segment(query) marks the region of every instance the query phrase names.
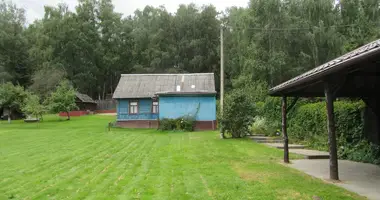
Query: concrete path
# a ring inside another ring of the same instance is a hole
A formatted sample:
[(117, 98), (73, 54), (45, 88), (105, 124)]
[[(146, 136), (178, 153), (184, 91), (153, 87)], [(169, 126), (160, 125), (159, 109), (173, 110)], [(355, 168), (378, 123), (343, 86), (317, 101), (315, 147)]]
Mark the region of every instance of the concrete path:
[[(284, 149), (284, 144), (280, 143), (264, 143), (267, 145), (271, 147), (274, 147), (278, 149)], [(303, 145), (294, 144), (290, 144), (288, 145), (289, 149), (303, 149), (306, 147)]]
[(247, 136), (256, 142), (259, 143), (283, 143), (283, 139), (278, 137), (272, 137), (262, 136), (255, 135), (251, 136)]
[[(380, 167), (375, 165), (350, 161), (343, 160), (339, 160), (338, 164), (341, 183), (333, 183), (336, 185), (344, 188), (348, 190), (359, 194), (368, 198), (372, 200), (380, 200)], [(289, 166), (304, 172), (315, 177), (323, 179), (329, 179), (329, 160), (325, 159), (319, 160), (293, 160)]]
[[(329, 153), (315, 150), (313, 150), (303, 149), (306, 147), (303, 145), (293, 144), (289, 144), (289, 152), (291, 153), (298, 154), (304, 156), (305, 159), (328, 159), (329, 157)], [(280, 149), (283, 149), (283, 139), (278, 137), (268, 137), (260, 135), (254, 135), (250, 136), (247, 136), (253, 140), (258, 143), (262, 143), (268, 146)]]
[(315, 150), (301, 149), (289, 149), (290, 154), (291, 153), (298, 154), (304, 156), (305, 159), (329, 159), (329, 153), (327, 152), (319, 151)]

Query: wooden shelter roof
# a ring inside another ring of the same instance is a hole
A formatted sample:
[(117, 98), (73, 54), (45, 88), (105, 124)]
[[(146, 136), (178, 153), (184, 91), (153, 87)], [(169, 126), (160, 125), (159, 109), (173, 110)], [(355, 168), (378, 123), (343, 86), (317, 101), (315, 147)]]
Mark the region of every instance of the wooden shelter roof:
[(91, 97), (86, 94), (83, 94), (78, 92), (77, 91), (76, 96), (81, 102), (86, 103), (91, 103), (96, 104), (96, 103)]
[(380, 40), (376, 40), (344, 55), (324, 64), (279, 85), (270, 89), (270, 95), (275, 96), (293, 96), (316, 97), (324, 97), (324, 86), (323, 86), (327, 79), (331, 82), (335, 83), (337, 87), (336, 96), (339, 97), (368, 97), (377, 92), (371, 91), (380, 87), (380, 67), (376, 66), (380, 64)]

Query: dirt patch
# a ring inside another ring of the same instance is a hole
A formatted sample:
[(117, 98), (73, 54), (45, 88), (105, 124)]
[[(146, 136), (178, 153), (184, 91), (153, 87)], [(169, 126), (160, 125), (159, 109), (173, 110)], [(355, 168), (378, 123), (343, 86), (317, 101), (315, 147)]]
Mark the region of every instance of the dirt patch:
[(122, 180), (123, 178), (124, 180), (124, 176), (122, 175), (120, 175), (117, 180), (116, 180), (114, 184), (117, 185), (118, 185), (118, 182)]
[(249, 169), (245, 164), (241, 163), (233, 163), (233, 169), (238, 173), (239, 177), (245, 180), (250, 181), (258, 181), (262, 183), (264, 183), (268, 182), (268, 179), (272, 177), (275, 177), (279, 175), (279, 173), (262, 170), (258, 171), (253, 169)]
[(208, 193), (208, 196), (212, 197), (213, 195), (212, 191), (209, 189), (207, 182), (201, 174), (200, 177)]
[[(295, 190), (289, 189), (279, 189), (281, 190), (277, 190), (277, 199), (280, 200), (306, 200), (313, 199), (313, 198), (306, 196)], [(317, 197), (316, 195), (315, 197)]]

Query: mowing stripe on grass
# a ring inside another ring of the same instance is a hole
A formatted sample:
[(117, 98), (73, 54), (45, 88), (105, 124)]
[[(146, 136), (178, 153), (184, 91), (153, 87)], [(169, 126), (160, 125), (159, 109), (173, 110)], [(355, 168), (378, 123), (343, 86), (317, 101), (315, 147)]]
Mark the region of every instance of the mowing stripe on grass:
[(278, 164), (281, 160), (283, 155), (282, 151), (255, 144), (248, 140), (220, 140), (218, 132), (196, 132), (192, 133), (172, 132), (163, 132), (150, 129), (114, 129), (106, 132), (106, 125), (111, 121), (115, 121), (113, 116), (85, 116), (66, 121), (57, 122), (55, 117), (49, 118), (38, 126), (15, 121), (11, 125), (1, 124), (0, 139), (0, 199), (124, 199), (252, 199), (259, 200), (284, 198), (289, 199), (312, 199), (314, 195), (324, 199), (362, 199), (361, 197), (298, 172)]

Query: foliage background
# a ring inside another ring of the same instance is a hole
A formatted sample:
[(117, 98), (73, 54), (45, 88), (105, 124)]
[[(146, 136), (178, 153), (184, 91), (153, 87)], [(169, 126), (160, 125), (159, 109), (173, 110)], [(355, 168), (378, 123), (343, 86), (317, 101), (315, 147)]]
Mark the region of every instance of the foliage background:
[(2, 0), (0, 4), (0, 66), (0, 82), (10, 81), (32, 90), (44, 98), (64, 78), (72, 82), (79, 92), (87, 94), (96, 99), (104, 99), (106, 95), (113, 92), (122, 73), (149, 73), (214, 72), (219, 92), (220, 41), (219, 34), (221, 24), (225, 25), (225, 53), (226, 91), (241, 87), (248, 88), (241, 80), (251, 83), (259, 82), (270, 87), (317, 66), (337, 56), (360, 46), (379, 37), (379, 28), (380, 0), (317, 0), (250, 0), (248, 7), (242, 8), (232, 7), (218, 13), (213, 5), (180, 5), (175, 13), (169, 13), (164, 6), (156, 7), (147, 6), (130, 16), (125, 16), (115, 11), (111, 0), (78, 0), (78, 5), (74, 11), (69, 10), (67, 5), (46, 6), (44, 17), (26, 25), (24, 10)]
[[(380, 16), (380, 0), (249, 0), (249, 6), (242, 8), (233, 7), (218, 13), (213, 5), (180, 5), (175, 13), (169, 13), (164, 6), (157, 7), (147, 6), (143, 10), (138, 10), (131, 16), (124, 16), (114, 11), (114, 7), (111, 0), (79, 0), (75, 11), (69, 11), (67, 5), (46, 6), (44, 17), (30, 24), (25, 24), (25, 11), (3, 0), (0, 3), (0, 83), (10, 82), (28, 89), (39, 95), (41, 100), (45, 100), (62, 79), (68, 79), (79, 92), (87, 94), (96, 99), (104, 99), (106, 95), (114, 91), (121, 73), (185, 73), (214, 72), (217, 91), (219, 91), (220, 41), (219, 35), (220, 25), (224, 24), (226, 94), (233, 94), (237, 91), (243, 91), (249, 103), (253, 104), (257, 111), (246, 113), (247, 118), (254, 119), (257, 115), (267, 123), (260, 123), (271, 134), (279, 129), (280, 113), (280, 100), (266, 95), (269, 88), (378, 38), (380, 34), (379, 22)], [(324, 111), (321, 104), (306, 104), (321, 101), (317, 99), (305, 99), (300, 102), (295, 110), (289, 114), (291, 120), (290, 134), (298, 139), (307, 141), (314, 147), (325, 148), (324, 138)], [(340, 135), (339, 142), (348, 142), (340, 152), (343, 157), (353, 155), (353, 159), (376, 154), (371, 145), (359, 136), (362, 125), (358, 117), (359, 109), (357, 103), (337, 103), (337, 118)], [(307, 124), (308, 130), (301, 126), (304, 119)], [(358, 150), (365, 149), (365, 153)]]

